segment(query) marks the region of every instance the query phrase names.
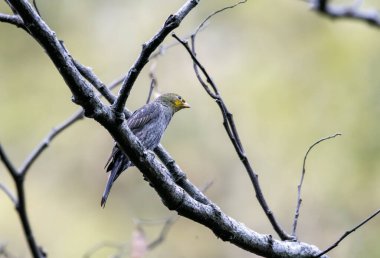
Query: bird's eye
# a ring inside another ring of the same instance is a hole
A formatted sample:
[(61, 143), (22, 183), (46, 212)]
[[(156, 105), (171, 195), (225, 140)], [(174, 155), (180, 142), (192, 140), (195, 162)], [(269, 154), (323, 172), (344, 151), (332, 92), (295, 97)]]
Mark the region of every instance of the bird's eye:
[(182, 97), (181, 96), (177, 96), (178, 99), (181, 100), (182, 100)]

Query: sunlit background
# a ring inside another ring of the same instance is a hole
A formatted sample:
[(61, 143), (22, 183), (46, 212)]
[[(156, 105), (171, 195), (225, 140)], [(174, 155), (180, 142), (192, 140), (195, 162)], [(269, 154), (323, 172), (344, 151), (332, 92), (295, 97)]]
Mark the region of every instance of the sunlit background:
[[(251, 0), (245, 4), (214, 17), (197, 39), (198, 56), (217, 84), (234, 117), (248, 156), (258, 174), (268, 203), (284, 228), (290, 232), (304, 154), (310, 145), (318, 139), (340, 132), (343, 136), (321, 143), (310, 153), (303, 190), (303, 200), (298, 231), (299, 239), (325, 249), (345, 232), (380, 207), (380, 84), (380, 30), (362, 22), (347, 20), (334, 21), (310, 11), (307, 2), (296, 0)], [(128, 245), (131, 241), (136, 219), (161, 220), (174, 214), (166, 209), (157, 195), (134, 167), (122, 175), (114, 186), (105, 209), (100, 208), (100, 200), (107, 177), (103, 168), (113, 145), (113, 140), (105, 130), (94, 121), (87, 119), (78, 122), (58, 136), (32, 167), (26, 178), (27, 208), (36, 239), (50, 256), (56, 258), (81, 257), (96, 245), (106, 242)], [(206, 94), (196, 79), (189, 56), (180, 45), (167, 50), (164, 55), (155, 60), (155, 71), (160, 91), (180, 93), (193, 107), (176, 114), (162, 141), (192, 182), (201, 188), (212, 180), (213, 185), (206, 193), (223, 211), (259, 233), (276, 235), (258, 204), (251, 183), (224, 130), (218, 106)], [(38, 4), (42, 17), (57, 34), (75, 59), (92, 68), (105, 83), (109, 83), (126, 73), (141, 49), (141, 45), (159, 29), (169, 14), (174, 12), (185, 2), (180, 0), (160, 1), (83, 0), (79, 1), (38, 0)], [(71, 102), (70, 91), (41, 47), (22, 30), (0, 22), (0, 142), (17, 167), (54, 127), (60, 124), (79, 108)], [(181, 217), (172, 227), (164, 242), (145, 257), (257, 257), (219, 239), (207, 228)], [(331, 257), (380, 257), (379, 237), (380, 218), (376, 218), (351, 235), (330, 253)], [(17, 257), (31, 257), (14, 206), (4, 193), (0, 191), (0, 244), (5, 244), (8, 252)], [(188, 36), (211, 12), (236, 2), (225, 1), (202, 1), (189, 15), (175, 32), (180, 36)], [(150, 62), (142, 72), (131, 93), (126, 106), (133, 110), (144, 104), (149, 88)], [(14, 185), (5, 167), (0, 164), (0, 181), (14, 191)], [(162, 224), (145, 227), (147, 241), (153, 241), (160, 232)], [(110, 257), (117, 251), (107, 246), (90, 257)], [(366, 1), (365, 7), (380, 8), (376, 0)], [(9, 13), (7, 6), (1, 1), (0, 12)], [(163, 44), (171, 44), (175, 40), (169, 36)]]

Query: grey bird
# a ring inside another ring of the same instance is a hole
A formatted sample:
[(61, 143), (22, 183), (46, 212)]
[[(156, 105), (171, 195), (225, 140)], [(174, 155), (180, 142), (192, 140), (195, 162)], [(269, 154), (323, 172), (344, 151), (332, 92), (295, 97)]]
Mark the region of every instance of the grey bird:
[[(143, 106), (135, 111), (127, 121), (128, 126), (131, 130), (144, 146), (147, 149), (152, 150), (157, 147), (163, 134), (169, 123), (173, 115), (178, 111), (185, 108), (190, 108), (190, 105), (179, 95), (172, 93), (168, 93), (159, 96), (152, 102)], [(120, 149), (116, 143), (106, 164), (106, 172), (112, 171), (110, 172), (101, 201), (101, 206), (104, 208), (112, 186), (115, 181), (120, 175), (125, 170), (134, 164), (129, 159)]]

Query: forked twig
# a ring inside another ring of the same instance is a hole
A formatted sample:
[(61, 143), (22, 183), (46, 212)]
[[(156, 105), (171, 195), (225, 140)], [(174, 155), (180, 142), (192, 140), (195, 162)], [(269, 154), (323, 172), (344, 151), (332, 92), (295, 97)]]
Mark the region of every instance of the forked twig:
[(307, 151), (304, 157), (303, 162), (301, 177), (300, 182), (297, 188), (298, 188), (297, 201), (296, 209), (294, 217), (292, 231), (292, 235), (296, 238), (297, 238), (296, 234), (296, 230), (298, 221), (300, 208), (302, 201), (301, 195), (301, 191), (305, 173), (306, 171), (306, 162), (308, 155), (313, 148), (317, 145), (322, 142), (342, 135), (340, 133), (336, 133), (336, 134), (323, 138), (317, 141), (310, 146)]
[(20, 221), (27, 241), (31, 252), (34, 258), (41, 258), (45, 257), (45, 253), (43, 251), (38, 245), (32, 231), (27, 212), (26, 207), (25, 198), (24, 183), (25, 173), (20, 173), (14, 166), (8, 157), (1, 145), (0, 146), (0, 158), (5, 165), (12, 177), (15, 183), (16, 187), (17, 195), (17, 199), (12, 195), (8, 195), (14, 204), (18, 215), (19, 215)]
[(368, 222), (380, 213), (380, 209), (379, 209), (371, 215), (366, 219), (359, 224), (353, 228), (347, 231), (332, 245), (328, 248), (317, 255), (316, 257), (320, 257), (333, 249), (339, 245), (339, 243), (349, 235), (355, 231)]

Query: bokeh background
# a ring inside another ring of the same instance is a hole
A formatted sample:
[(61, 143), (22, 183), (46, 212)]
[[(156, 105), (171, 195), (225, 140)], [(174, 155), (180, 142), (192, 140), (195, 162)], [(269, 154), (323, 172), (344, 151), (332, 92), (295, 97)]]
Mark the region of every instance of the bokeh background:
[[(299, 221), (299, 239), (316, 245), (323, 249), (339, 238), (343, 232), (352, 227), (380, 207), (380, 90), (379, 86), (380, 76), (380, 30), (361, 22), (346, 20), (333, 21), (310, 11), (307, 2), (294, 0), (269, 1), (255, 0), (216, 16), (198, 37), (198, 55), (214, 79), (234, 116), (248, 156), (259, 175), (263, 190), (274, 213), (285, 228), (290, 231), (303, 158), (308, 147), (320, 138), (339, 132), (344, 136), (320, 144), (309, 156), (303, 191), (303, 204)], [(172, 215), (134, 167), (122, 175), (114, 187), (105, 209), (100, 208), (100, 198), (107, 178), (103, 168), (114, 142), (104, 129), (93, 121), (86, 119), (77, 123), (56, 138), (31, 169), (26, 179), (27, 207), (36, 238), (52, 258), (81, 257), (95, 245), (103, 242), (130, 243), (135, 226), (134, 219), (158, 220)], [(160, 90), (181, 93), (193, 107), (177, 114), (162, 141), (193, 183), (201, 187), (212, 179), (213, 184), (206, 194), (225, 212), (258, 232), (275, 235), (257, 202), (250, 181), (224, 131), (221, 116), (217, 107), (200, 86), (194, 74), (190, 58), (181, 46), (167, 50), (165, 55), (156, 60), (156, 73)], [(40, 13), (76, 59), (93, 69), (104, 82), (109, 83), (126, 73), (141, 49), (141, 45), (157, 31), (169, 14), (177, 10), (184, 2), (178, 0), (156, 1), (86, 0), (78, 1), (38, 0)], [(0, 141), (14, 163), (18, 166), (51, 129), (66, 120), (78, 107), (70, 101), (71, 95), (66, 85), (40, 46), (20, 29), (0, 22)], [(162, 245), (145, 255), (151, 257), (257, 257), (215, 237), (211, 231), (182, 217), (175, 223)], [(380, 218), (376, 218), (348, 238), (330, 253), (331, 257), (379, 257)], [(11, 201), (0, 191), (0, 243), (6, 244), (8, 251), (17, 257), (31, 257), (19, 222)], [(202, 1), (175, 32), (181, 36), (189, 34), (210, 13), (235, 1)], [(133, 111), (145, 102), (149, 86), (149, 63), (135, 84), (127, 105)], [(14, 186), (5, 167), (0, 164), (0, 181), (14, 191)], [(161, 225), (146, 228), (147, 239), (153, 240), (160, 231)], [(91, 257), (110, 257), (116, 250), (104, 248)], [(380, 8), (378, 1), (365, 1), (365, 7)], [(0, 12), (10, 12), (1, 1)], [(164, 44), (175, 42), (169, 36)]]

